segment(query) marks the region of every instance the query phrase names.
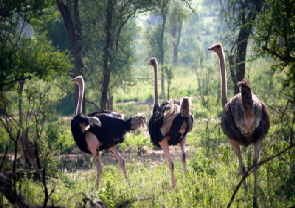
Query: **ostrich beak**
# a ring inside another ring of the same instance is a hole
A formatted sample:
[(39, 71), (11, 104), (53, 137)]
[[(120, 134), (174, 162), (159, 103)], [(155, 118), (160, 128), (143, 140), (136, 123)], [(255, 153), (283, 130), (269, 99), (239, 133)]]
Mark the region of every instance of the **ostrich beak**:
[(78, 80), (76, 78), (74, 78), (72, 79), (70, 80), (74, 82), (77, 84), (78, 84)]

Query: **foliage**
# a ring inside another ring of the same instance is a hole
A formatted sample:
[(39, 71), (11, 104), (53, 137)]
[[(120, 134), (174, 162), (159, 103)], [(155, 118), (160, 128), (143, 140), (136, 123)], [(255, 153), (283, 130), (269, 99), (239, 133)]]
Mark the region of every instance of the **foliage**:
[(58, 12), (54, 12), (51, 17), (46, 19), (42, 24), (35, 27), (35, 31), (42, 34), (45, 33), (46, 37), (51, 41), (53, 46), (59, 50), (62, 51), (71, 51), (73, 54), (73, 51), (68, 38), (67, 32), (64, 25), (62, 18), (59, 14)]
[[(283, 72), (288, 75), (284, 81), (284, 85), (294, 89), (295, 78), (294, 73), (295, 60), (294, 56), (295, 50), (295, 46), (294, 42), (295, 36), (295, 27), (294, 23), (295, 11), (295, 1), (293, 0), (287, 2), (283, 2), (274, 0), (266, 0), (263, 8), (264, 10), (263, 14), (260, 14), (255, 26), (256, 27), (254, 39), (255, 47), (255, 56), (267, 56), (272, 58), (275, 62), (271, 70)], [(292, 91), (291, 94), (285, 93), (294, 100), (294, 94)]]
[(59, 52), (54, 49), (47, 40), (42, 36), (38, 36), (40, 37), (30, 39), (28, 38), (21, 38), (19, 41), (19, 46), (20, 47), (16, 48), (12, 45), (1, 45), (0, 48), (1, 57), (0, 60), (1, 67), (3, 70), (0, 76), (0, 81), (2, 88), (6, 86), (9, 90), (18, 81), (26, 79), (30, 79), (36, 77), (47, 80), (51, 80), (53, 76), (62, 75), (66, 75), (68, 72), (71, 66), (69, 62), (70, 61), (69, 56), (65, 53)]

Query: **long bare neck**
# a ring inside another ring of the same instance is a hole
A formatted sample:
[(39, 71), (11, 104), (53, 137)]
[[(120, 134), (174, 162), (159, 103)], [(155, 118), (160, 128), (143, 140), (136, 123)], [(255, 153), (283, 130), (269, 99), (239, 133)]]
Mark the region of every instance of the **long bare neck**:
[(81, 113), (82, 113), (82, 103), (84, 92), (84, 82), (83, 80), (81, 84), (79, 84), (79, 96), (77, 105), (76, 110), (76, 115), (77, 115)]
[(226, 72), (225, 59), (224, 54), (222, 49), (218, 54), (217, 52), (218, 58), (219, 56), (220, 66), (221, 77), (222, 85), (222, 106), (223, 108), (228, 101), (227, 100), (227, 87)]
[(159, 105), (158, 90), (158, 77), (157, 79), (158, 75), (158, 67), (157, 62), (154, 66), (153, 64), (154, 70), (154, 104), (157, 105), (155, 104)]

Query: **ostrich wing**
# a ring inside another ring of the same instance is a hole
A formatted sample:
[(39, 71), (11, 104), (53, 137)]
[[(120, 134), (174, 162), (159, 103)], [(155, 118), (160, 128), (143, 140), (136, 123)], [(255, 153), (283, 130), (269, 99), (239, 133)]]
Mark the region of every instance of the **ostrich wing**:
[[(163, 126), (164, 120), (164, 115), (167, 115), (167, 112), (170, 111), (170, 104), (167, 102), (162, 104), (161, 105), (153, 114), (148, 123), (148, 128), (151, 140), (154, 146), (156, 146), (160, 147), (159, 143), (158, 142), (162, 141), (163, 137), (162, 133), (161, 132), (161, 127)], [(154, 109), (155, 111), (155, 108)]]
[(84, 119), (86, 116), (82, 114), (80, 114), (72, 118), (71, 123), (71, 131), (74, 139), (76, 143), (80, 150), (86, 153), (87, 153), (91, 154), (88, 148), (88, 145), (85, 139), (85, 132), (82, 132), (82, 129), (80, 125), (81, 119)]
[(254, 142), (254, 143), (261, 138), (264, 138), (266, 134), (267, 134), (270, 127), (270, 117), (265, 104), (262, 103), (262, 117), (260, 121), (259, 125), (254, 131), (252, 137), (252, 142)]
[(100, 150), (107, 149), (119, 143), (120, 143), (124, 142), (125, 136), (125, 123), (122, 119), (103, 114), (97, 114), (96, 116), (101, 122), (101, 127), (99, 128), (94, 127), (96, 126), (90, 126), (90, 127), (89, 131), (96, 135), (96, 136), (100, 143), (100, 147), (99, 148)]

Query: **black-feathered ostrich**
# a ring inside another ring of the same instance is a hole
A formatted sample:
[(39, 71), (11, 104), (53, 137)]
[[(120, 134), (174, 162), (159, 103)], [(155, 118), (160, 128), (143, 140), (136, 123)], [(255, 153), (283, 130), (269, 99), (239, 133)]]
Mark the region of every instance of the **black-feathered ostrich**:
[(71, 128), (72, 134), (76, 143), (80, 150), (93, 156), (96, 166), (97, 175), (96, 179), (95, 188), (97, 189), (99, 184), (99, 180), (102, 172), (102, 167), (101, 162), (99, 156), (99, 151), (102, 150), (107, 149), (112, 152), (118, 161), (119, 165), (123, 171), (125, 178), (127, 178), (127, 174), (124, 162), (124, 158), (120, 154), (117, 148), (117, 144), (124, 142), (126, 132), (133, 130), (136, 130), (145, 125), (146, 121), (146, 116), (142, 114), (138, 114), (124, 121), (121, 115), (115, 112), (105, 110), (101, 110), (93, 112), (87, 115), (82, 114), (82, 101), (84, 93), (84, 81), (81, 75), (71, 80), (79, 84), (79, 99), (77, 105), (76, 111), (76, 115), (71, 121)]
[(159, 106), (158, 92), (157, 85), (158, 64), (156, 58), (150, 58), (147, 65), (152, 65), (154, 69), (154, 101), (153, 114), (149, 121), (148, 127), (151, 140), (154, 145), (162, 148), (167, 159), (169, 163), (169, 168), (171, 172), (172, 184), (172, 188), (176, 188), (176, 184), (174, 174), (174, 166), (172, 158), (169, 152), (169, 145), (175, 145), (179, 144), (182, 152), (181, 160), (183, 165), (183, 172), (186, 173), (186, 152), (185, 148), (186, 140), (187, 133), (191, 131), (193, 126), (193, 116), (189, 108), (189, 98), (183, 97), (181, 105), (173, 104), (173, 101), (166, 102)]
[[(225, 59), (221, 43), (217, 43), (208, 48), (208, 50), (215, 52), (219, 58), (222, 84), (222, 102), (223, 112), (221, 120), (221, 126), (224, 134), (228, 136), (231, 145), (239, 161), (239, 170), (242, 177), (245, 173), (245, 167), (242, 160), (242, 155), (240, 149), (240, 145), (246, 147), (253, 143), (254, 146), (254, 158), (253, 163), (256, 164), (259, 158), (259, 152), (263, 141), (270, 127), (270, 117), (266, 105), (259, 100), (256, 95), (252, 93), (248, 80), (243, 80), (237, 83), (240, 92), (233, 97), (228, 103), (227, 98), (227, 91), (226, 72)], [(254, 171), (254, 192), (253, 205), (257, 208), (257, 168)]]

